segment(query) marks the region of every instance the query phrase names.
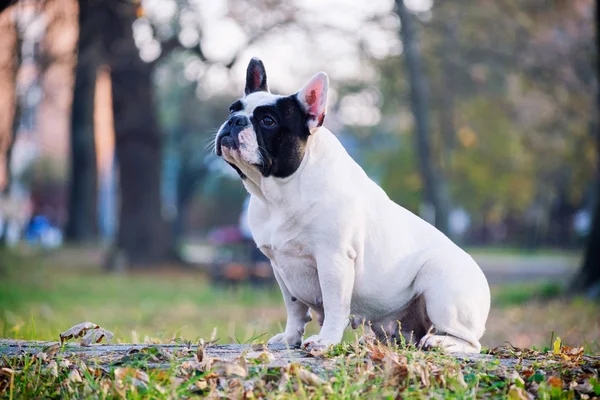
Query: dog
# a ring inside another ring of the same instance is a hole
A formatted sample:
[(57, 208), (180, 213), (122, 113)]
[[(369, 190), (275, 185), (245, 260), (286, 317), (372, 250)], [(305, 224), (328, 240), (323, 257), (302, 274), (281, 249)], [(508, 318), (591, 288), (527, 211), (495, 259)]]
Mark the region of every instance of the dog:
[[(481, 269), (472, 258), (435, 227), (393, 202), (350, 156), (336, 137), (323, 126), (327, 108), (328, 76), (320, 71), (295, 94), (284, 96), (270, 93), (265, 68), (261, 60), (253, 57), (247, 68), (244, 96), (231, 105), (230, 114), (215, 136), (215, 152), (236, 170), (251, 196), (248, 211), (248, 223), (257, 247), (270, 259), (275, 277), (280, 287), (287, 312), (286, 330), (272, 337), (267, 343), (319, 349), (341, 342), (344, 332), (351, 320), (353, 328), (363, 323), (379, 340), (405, 340), (423, 347), (440, 347), (451, 353), (478, 353), (490, 307), (489, 285)], [(303, 340), (306, 324), (312, 320), (311, 311), (315, 313), (321, 325), (320, 333)]]

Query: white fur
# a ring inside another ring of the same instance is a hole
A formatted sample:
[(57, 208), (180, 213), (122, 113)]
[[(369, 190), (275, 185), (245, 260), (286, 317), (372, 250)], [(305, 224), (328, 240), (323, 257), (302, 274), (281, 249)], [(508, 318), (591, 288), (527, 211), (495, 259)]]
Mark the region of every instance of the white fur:
[(381, 188), (371, 180), (347, 153), (336, 137), (325, 128), (317, 128), (309, 137), (305, 155), (298, 170), (288, 178), (262, 177), (254, 167), (247, 165), (234, 157), (230, 159), (247, 175), (244, 184), (252, 195), (249, 207), (249, 225), (257, 246), (270, 258), (289, 313), (285, 332), (272, 338), (269, 343), (298, 343), (303, 337), (305, 324), (310, 320), (309, 308), (324, 316), (321, 332), (305, 341), (304, 345), (323, 346), (340, 342), (351, 315), (358, 315), (375, 324), (400, 311), (416, 296), (424, 295), (428, 315), (437, 331), (449, 336), (431, 336), (424, 338), (422, 345), (448, 345), (448, 352), (478, 352), (490, 306), (490, 294), (486, 278), (472, 258), (431, 225), (390, 200)]
[(248, 115), (246, 116), (252, 116), (254, 109), (259, 106), (271, 104), (274, 104), (278, 99), (283, 97), (283, 96), (271, 94), (270, 92), (261, 91), (257, 91), (246, 96), (241, 100), (244, 104), (244, 109), (237, 113)]
[(249, 163), (255, 165), (260, 164), (261, 160), (261, 156), (259, 151), (259, 147), (256, 136), (252, 128), (247, 128), (238, 133), (238, 139), (240, 147), (240, 157), (245, 160)]
[[(373, 326), (387, 326), (401, 316), (411, 302), (420, 295), (424, 299), (426, 312), (437, 333), (422, 338), (420, 345), (445, 347), (449, 352), (478, 352), (490, 306), (490, 292), (485, 276), (472, 258), (434, 227), (389, 199), (383, 190), (367, 176), (360, 166), (350, 157), (336, 137), (328, 129), (316, 127), (326, 112), (328, 80), (324, 73), (318, 73), (297, 95), (309, 117), (307, 123), (311, 131), (303, 158), (297, 171), (287, 178), (263, 177), (255, 165), (261, 161), (255, 132), (250, 127), (239, 133), (239, 150), (222, 148), (223, 158), (237, 166), (246, 177), (243, 183), (251, 195), (248, 213), (249, 226), (258, 247), (270, 259), (286, 305), (287, 321), (285, 331), (270, 339), (269, 343), (300, 343), (303, 337), (306, 325), (311, 319), (311, 310), (315, 312), (322, 327), (320, 333), (305, 340), (303, 345), (318, 347), (339, 343), (351, 316), (354, 321), (366, 320)], [(237, 112), (251, 116), (256, 106), (274, 103), (280, 96), (261, 91), (252, 93), (243, 98), (244, 109)], [(313, 95), (307, 102), (301, 100)]]

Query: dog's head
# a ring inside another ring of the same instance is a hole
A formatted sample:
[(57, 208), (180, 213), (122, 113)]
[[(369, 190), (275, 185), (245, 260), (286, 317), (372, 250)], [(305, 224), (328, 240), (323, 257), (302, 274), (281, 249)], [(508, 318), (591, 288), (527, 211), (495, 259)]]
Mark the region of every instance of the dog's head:
[(254, 57), (248, 65), (246, 78), (245, 95), (230, 106), (230, 115), (220, 128), (215, 141), (217, 155), (222, 156), (244, 178), (242, 171), (252, 167), (265, 177), (273, 176), (281, 178), (289, 176), (297, 170), (304, 156), (307, 142), (312, 130), (322, 125), (326, 114), (328, 82), (328, 76), (322, 72), (318, 73), (298, 92), (289, 96), (274, 95), (269, 92), (266, 73), (263, 62)]

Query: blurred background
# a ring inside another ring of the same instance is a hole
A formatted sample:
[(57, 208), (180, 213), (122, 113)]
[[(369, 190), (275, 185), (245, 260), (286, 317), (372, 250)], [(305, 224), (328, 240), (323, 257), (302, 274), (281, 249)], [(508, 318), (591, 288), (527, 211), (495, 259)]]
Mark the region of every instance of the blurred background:
[(265, 340), (282, 328), (286, 315), (268, 263), (256, 250), (244, 224), (247, 195), (235, 171), (213, 154), (213, 135), (227, 115), (229, 104), (242, 95), (247, 63), (255, 55), (265, 62), (271, 92), (293, 94), (319, 69), (330, 76), (329, 109), (325, 125), (338, 136), (348, 151), (395, 201), (432, 223), (475, 256), (492, 285), (494, 305), (484, 345), (546, 346), (554, 334), (597, 351), (600, 343), (600, 241), (598, 203), (598, 82), (596, 26), (598, 22), (594, 0), (467, 0), (459, 2), (424, 0), (372, 0), (368, 2), (333, 0), (15, 0), (2, 3), (0, 17), (0, 241), (0, 337), (51, 339), (73, 324), (89, 319), (116, 333), (118, 341), (165, 341), (217, 334), (223, 342)]

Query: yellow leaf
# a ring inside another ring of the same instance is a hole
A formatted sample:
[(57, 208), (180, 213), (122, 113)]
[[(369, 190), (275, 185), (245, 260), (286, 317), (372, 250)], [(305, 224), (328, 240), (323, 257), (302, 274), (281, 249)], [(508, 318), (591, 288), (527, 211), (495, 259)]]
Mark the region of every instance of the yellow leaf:
[(512, 385), (509, 390), (507, 396), (508, 399), (513, 400), (529, 400), (528, 392), (521, 388), (514, 385)]
[(560, 337), (557, 337), (554, 342), (553, 345), (553, 353), (556, 354), (561, 354), (561, 341)]

